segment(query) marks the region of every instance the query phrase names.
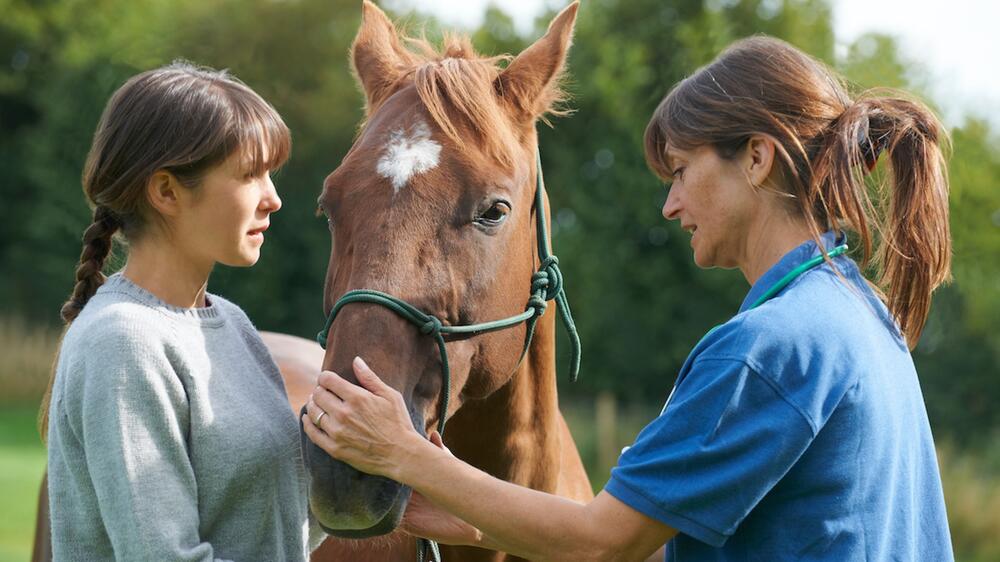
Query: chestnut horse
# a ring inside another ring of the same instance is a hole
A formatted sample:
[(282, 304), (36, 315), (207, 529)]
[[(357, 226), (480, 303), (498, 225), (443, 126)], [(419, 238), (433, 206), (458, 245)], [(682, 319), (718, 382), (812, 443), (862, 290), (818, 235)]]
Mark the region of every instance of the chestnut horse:
[[(328, 312), (343, 293), (362, 288), (388, 293), (453, 326), (474, 324), (524, 313), (532, 290), (532, 275), (539, 267), (535, 198), (537, 138), (534, 124), (562, 98), (559, 86), (577, 10), (576, 2), (554, 18), (546, 34), (501, 69), (505, 57), (483, 58), (474, 53), (467, 38), (447, 37), (440, 52), (424, 42), (402, 37), (382, 11), (365, 0), (361, 26), (352, 48), (351, 62), (366, 99), (366, 122), (341, 165), (326, 178), (319, 203), (329, 222), (333, 243), (323, 301)], [(539, 318), (529, 347), (521, 358), (528, 328), (523, 324), (494, 332), (449, 337), (445, 345), (450, 369), (444, 442), (456, 456), (501, 479), (585, 502), (594, 497), (576, 447), (557, 405), (554, 313)], [(437, 425), (443, 400), (442, 362), (435, 340), (382, 306), (356, 302), (343, 308), (328, 332), (325, 353), (315, 342), (279, 334), (261, 334), (283, 374), (291, 408), (298, 413), (315, 384), (320, 366), (351, 379), (350, 359), (361, 354), (383, 380), (404, 394), (417, 430), (427, 433)], [(410, 493), (396, 482), (360, 473), (306, 442), (312, 511), (332, 536), (312, 555), (312, 561), (394, 561), (416, 559), (416, 540), (397, 530)], [(442, 546), (445, 561), (500, 561), (514, 558), (480, 549)], [(47, 560), (48, 518), (42, 485), (34, 560)]]
[[(328, 220), (333, 241), (325, 288), (325, 308), (328, 314), (345, 292), (363, 290), (388, 294), (441, 321), (446, 327), (465, 326), (516, 316), (529, 308), (533, 274), (543, 265), (536, 220), (545, 211), (534, 204), (538, 189), (536, 122), (561, 99), (559, 85), (578, 7), (573, 3), (552, 21), (548, 33), (502, 68), (504, 57), (482, 58), (474, 52), (467, 38), (446, 37), (440, 51), (423, 41), (401, 37), (384, 13), (365, 1), (361, 26), (352, 48), (352, 65), (366, 100), (366, 120), (353, 147), (325, 181), (318, 205)], [(352, 380), (351, 359), (361, 354), (383, 380), (403, 394), (416, 429), (426, 433), (450, 418), (444, 441), (456, 456), (504, 480), (585, 501), (593, 497), (588, 480), (558, 406), (556, 393), (554, 313), (542, 316), (522, 360), (528, 328), (524, 323), (495, 332), (446, 335), (445, 348), (451, 384), (444, 384), (443, 358), (430, 325), (414, 326), (386, 307), (364, 300), (343, 306), (322, 339), (327, 350), (321, 366)], [(310, 484), (310, 505), (316, 518), (332, 535), (348, 539), (329, 542), (316, 560), (402, 560), (415, 558), (414, 541), (395, 531), (406, 508), (410, 491), (394, 481), (358, 472), (307, 442), (305, 448)], [(505, 560), (507, 556), (478, 549), (443, 547), (444, 560)], [(381, 550), (362, 538), (387, 535)]]

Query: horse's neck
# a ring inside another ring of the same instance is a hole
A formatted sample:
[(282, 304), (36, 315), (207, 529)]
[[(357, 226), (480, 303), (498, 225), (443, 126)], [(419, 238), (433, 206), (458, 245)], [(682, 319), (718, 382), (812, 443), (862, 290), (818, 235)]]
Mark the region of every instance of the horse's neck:
[(467, 402), (456, 415), (450, 426), (464, 429), (452, 436), (446, 434), (446, 441), (453, 452), (462, 459), (502, 479), (541, 490), (555, 491), (560, 469), (561, 447), (560, 423), (555, 372), (555, 303), (539, 321), (528, 352), (514, 376), (506, 385), (485, 399)]

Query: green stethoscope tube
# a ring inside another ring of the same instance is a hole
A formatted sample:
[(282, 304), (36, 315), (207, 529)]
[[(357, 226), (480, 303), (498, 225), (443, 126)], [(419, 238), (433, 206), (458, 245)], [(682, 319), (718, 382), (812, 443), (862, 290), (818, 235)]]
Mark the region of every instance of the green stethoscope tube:
[[(799, 276), (823, 263), (827, 257), (832, 259), (846, 253), (849, 249), (847, 244), (841, 244), (830, 251), (825, 255), (818, 255), (803, 263), (796, 267), (785, 275), (760, 296), (747, 310), (751, 310), (761, 305), (778, 294)], [(661, 411), (661, 415), (666, 409), (673, 397), (676, 386), (675, 384)], [(717, 325), (710, 330), (699, 340), (698, 345), (711, 334), (723, 325)]]

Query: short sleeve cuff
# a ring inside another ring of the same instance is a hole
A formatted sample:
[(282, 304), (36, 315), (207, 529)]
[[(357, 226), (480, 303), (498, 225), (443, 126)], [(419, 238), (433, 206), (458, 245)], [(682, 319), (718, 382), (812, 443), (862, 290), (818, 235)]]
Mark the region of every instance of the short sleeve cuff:
[(612, 476), (604, 490), (628, 506), (675, 529), (680, 533), (687, 535), (699, 541), (714, 547), (721, 547), (728, 537), (695, 521), (664, 509), (620, 480)]

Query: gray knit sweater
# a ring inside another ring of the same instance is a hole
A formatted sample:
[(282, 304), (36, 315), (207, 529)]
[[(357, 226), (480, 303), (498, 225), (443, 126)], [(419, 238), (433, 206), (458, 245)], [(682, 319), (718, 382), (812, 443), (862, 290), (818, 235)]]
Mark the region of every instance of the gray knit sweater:
[(188, 309), (168, 305), (117, 273), (100, 288), (68, 330), (62, 344), (53, 387), (48, 438), (49, 486), (54, 560), (255, 561), (303, 561), (322, 538), (316, 526), (307, 523), (307, 494), (297, 418), (289, 408), (281, 375), (252, 324), (236, 305), (210, 294), (208, 307)]

